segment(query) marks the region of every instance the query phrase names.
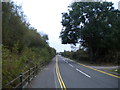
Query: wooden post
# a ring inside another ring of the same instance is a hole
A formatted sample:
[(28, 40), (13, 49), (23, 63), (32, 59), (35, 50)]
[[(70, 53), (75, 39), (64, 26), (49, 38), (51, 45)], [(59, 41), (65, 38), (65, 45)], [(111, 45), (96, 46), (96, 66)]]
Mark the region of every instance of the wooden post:
[(32, 81), (31, 80), (31, 69), (29, 67), (29, 81), (28, 82)]
[(37, 76), (37, 71), (38, 69), (36, 64), (36, 66), (36, 74)]
[(35, 67), (33, 67), (33, 77), (34, 79), (34, 75)]
[(23, 74), (21, 72), (20, 77), (20, 81), (21, 85), (20, 86), (20, 90), (23, 90)]
[(31, 73), (32, 71), (32, 80), (34, 78), (34, 74), (33, 70), (34, 72), (34, 68), (33, 66)]

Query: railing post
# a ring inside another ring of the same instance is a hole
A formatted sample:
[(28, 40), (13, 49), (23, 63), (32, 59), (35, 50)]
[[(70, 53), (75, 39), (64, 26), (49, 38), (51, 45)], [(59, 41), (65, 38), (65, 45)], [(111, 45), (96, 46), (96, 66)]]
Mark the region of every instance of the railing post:
[(37, 74), (37, 69), (38, 69), (36, 64), (36, 76)]
[(34, 77), (34, 66), (32, 70), (33, 70), (32, 73), (33, 77), (32, 80)]
[(21, 72), (20, 76), (20, 80), (21, 86), (20, 84), (20, 89), (23, 90), (23, 74)]
[(31, 80), (31, 68), (29, 68), (29, 83)]
[(34, 77), (34, 72), (35, 66), (33, 69), (33, 79)]
[(33, 80), (33, 70), (34, 69), (33, 67), (31, 71), (32, 73), (31, 75), (32, 75), (31, 77), (32, 77)]

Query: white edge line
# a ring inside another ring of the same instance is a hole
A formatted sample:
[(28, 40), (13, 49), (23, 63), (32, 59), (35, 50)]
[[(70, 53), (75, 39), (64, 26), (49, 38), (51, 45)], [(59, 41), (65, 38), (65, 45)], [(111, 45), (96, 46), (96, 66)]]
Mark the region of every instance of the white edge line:
[(77, 71), (81, 73), (90, 78), (92, 77), (83, 72), (78, 69), (76, 69)]

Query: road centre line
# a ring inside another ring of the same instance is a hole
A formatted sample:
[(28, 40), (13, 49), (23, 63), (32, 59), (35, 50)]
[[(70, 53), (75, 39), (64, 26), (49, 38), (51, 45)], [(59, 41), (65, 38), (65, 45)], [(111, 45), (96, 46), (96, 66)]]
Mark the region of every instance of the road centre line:
[[(69, 62), (63, 59), (67, 64)], [(74, 66), (70, 64), (67, 65), (70, 65), (72, 67)]]
[(67, 63), (69, 62), (65, 60), (66, 64)]
[(80, 70), (76, 68), (77, 71), (81, 73), (90, 78), (92, 77), (88, 75)]
[(72, 68), (74, 66), (70, 64), (69, 64)]
[(61, 89), (63, 90), (67, 90), (62, 78), (59, 70), (58, 61), (58, 57), (56, 55), (56, 73), (58, 80), (60, 84)]
[(64, 60), (63, 58), (62, 60), (66, 62), (65, 58)]

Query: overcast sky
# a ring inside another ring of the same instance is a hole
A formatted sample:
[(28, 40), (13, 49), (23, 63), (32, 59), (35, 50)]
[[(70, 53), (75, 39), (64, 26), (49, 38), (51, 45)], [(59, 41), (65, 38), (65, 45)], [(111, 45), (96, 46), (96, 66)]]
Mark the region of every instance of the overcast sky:
[[(42, 32), (48, 34), (49, 40), (49, 45), (54, 48), (59, 52), (66, 50), (69, 50), (70, 52), (71, 48), (70, 45), (65, 45), (61, 44), (61, 42), (60, 38), (59, 38), (62, 27), (61, 23), (60, 23), (62, 19), (62, 15), (61, 14), (62, 12), (66, 12), (68, 8), (66, 7), (70, 5), (73, 0), (12, 0), (18, 4), (21, 4), (22, 6), (23, 11), (25, 15), (26, 15), (28, 20), (33, 27), (37, 29), (38, 32)], [(106, 0), (109, 1), (113, 1), (111, 2), (115, 3), (115, 7), (118, 8), (118, 0)]]

